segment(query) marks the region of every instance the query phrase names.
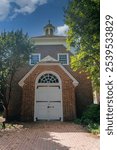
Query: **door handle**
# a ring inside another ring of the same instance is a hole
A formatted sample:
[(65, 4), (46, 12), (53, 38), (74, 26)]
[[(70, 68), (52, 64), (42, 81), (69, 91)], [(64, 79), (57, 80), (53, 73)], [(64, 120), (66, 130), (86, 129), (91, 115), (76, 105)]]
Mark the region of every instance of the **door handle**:
[(47, 108), (54, 108), (54, 106), (47, 106)]

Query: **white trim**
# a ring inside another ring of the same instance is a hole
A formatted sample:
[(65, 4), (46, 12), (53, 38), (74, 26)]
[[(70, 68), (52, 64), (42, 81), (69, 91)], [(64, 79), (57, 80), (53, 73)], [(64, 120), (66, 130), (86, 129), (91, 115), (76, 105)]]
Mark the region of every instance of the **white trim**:
[[(58, 79), (60, 82), (55, 84), (57, 84), (57, 85), (62, 83), (61, 80), (60, 76), (55, 72), (53, 71), (42, 71), (44, 72), (40, 73), (36, 79), (36, 84), (39, 85), (40, 83), (38, 83), (39, 78), (43, 75), (47, 73), (50, 74), (48, 73), (55, 75)], [(42, 84), (43, 83), (41, 83), (41, 84)], [(44, 84), (45, 84), (45, 83), (44, 82)], [(50, 84), (50, 83), (49, 82), (49, 84)], [(53, 84), (53, 83), (52, 82), (52, 84)]]
[(37, 63), (24, 77), (20, 80), (18, 84), (19, 84), (19, 86), (23, 87), (24, 86), (24, 82), (27, 77), (33, 72), (38, 65)]
[(74, 87), (75, 85), (75, 87), (80, 83), (66, 70), (67, 69), (63, 67), (65, 66), (63, 66), (59, 63), (39, 63), (35, 65), (24, 77), (20, 80), (18, 84), (22, 87), (23, 87), (25, 79), (35, 70), (38, 65), (45, 65), (49, 66), (54, 65), (58, 65), (68, 76), (72, 79)]
[(73, 84), (75, 87), (78, 86), (79, 82), (66, 70), (60, 63), (59, 65), (70, 78), (72, 79), (73, 83)]
[(61, 82), (57, 83), (38, 83), (38, 81), (42, 75), (47, 74), (52, 74), (56, 76), (59, 81), (61, 81), (61, 79), (58, 74), (52, 71), (45, 71), (41, 73), (38, 75), (37, 81), (36, 79), (36, 84), (38, 85), (42, 84), (40, 85), (49, 85), (47, 84), (52, 85), (57, 85), (61, 84)]
[[(35, 82), (35, 98), (34, 111), (34, 121), (36, 121), (36, 108), (35, 110), (36, 106), (37, 92), (36, 88), (37, 90), (37, 85), (44, 85), (39, 83), (38, 82), (39, 78), (43, 75), (47, 73), (50, 73), (54, 75), (58, 78), (59, 81), (60, 82), (55, 84), (60, 86), (61, 98), (61, 121), (63, 121), (63, 105), (62, 92), (62, 82), (60, 76), (56, 73), (52, 71), (45, 71), (41, 73), (40, 73), (36, 79)], [(51, 84), (49, 83), (48, 83), (49, 86)], [(47, 83), (45, 84), (47, 85)]]
[(66, 38), (59, 38), (61, 37), (57, 38), (59, 37), (55, 38), (57, 37), (51, 37), (53, 38), (49, 37), (44, 38), (46, 37), (42, 38), (32, 38), (32, 40), (34, 43), (34, 45), (64, 45), (65, 47), (66, 48), (67, 48), (66, 43)]
[(58, 53), (58, 60), (60, 63), (59, 59), (60, 55), (66, 55), (67, 57), (67, 64), (61, 64), (64, 65), (69, 65), (69, 53)]
[(39, 62), (47, 62), (48, 61), (57, 62), (59, 61), (55, 59), (49, 55), (45, 57)]
[(39, 57), (39, 63), (41, 59), (41, 54), (39, 53), (31, 53), (33, 54), (29, 55), (29, 65), (33, 65), (34, 66), (36, 64), (31, 64), (31, 55), (38, 55)]
[(53, 40), (54, 39), (58, 40), (58, 39), (62, 40), (66, 40), (67, 37), (66, 36), (62, 36), (58, 37), (60, 36), (56, 37), (56, 35), (51, 37), (44, 36), (46, 37), (41, 36), (43, 37), (32, 37), (32, 40), (36, 40), (34, 39), (39, 40), (43, 40), (48, 39), (46, 40), (51, 39)]

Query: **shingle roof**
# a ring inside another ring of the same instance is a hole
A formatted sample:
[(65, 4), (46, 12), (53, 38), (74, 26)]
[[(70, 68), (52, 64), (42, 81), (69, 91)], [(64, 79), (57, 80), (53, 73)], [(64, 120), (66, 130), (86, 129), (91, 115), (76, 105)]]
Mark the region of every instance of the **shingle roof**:
[(66, 47), (63, 45), (36, 45), (36, 48), (34, 52), (37, 53), (41, 53), (41, 59), (42, 59), (47, 56), (49, 55), (50, 56), (56, 59), (58, 59), (58, 53), (69, 53), (70, 57), (72, 54), (71, 52), (66, 50)]

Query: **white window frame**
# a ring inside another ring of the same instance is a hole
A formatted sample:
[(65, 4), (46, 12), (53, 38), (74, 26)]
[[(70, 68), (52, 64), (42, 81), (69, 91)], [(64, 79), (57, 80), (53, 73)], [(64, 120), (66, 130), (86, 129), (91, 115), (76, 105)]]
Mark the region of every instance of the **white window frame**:
[(41, 59), (41, 54), (39, 53), (32, 53), (29, 57), (29, 63), (30, 65), (34, 65), (36, 64), (32, 64), (31, 61), (31, 55), (38, 55), (39, 57), (39, 63)]
[(67, 64), (61, 64), (64, 65), (69, 65), (69, 54), (67, 53), (58, 53), (58, 62), (59, 60), (60, 55), (66, 55), (67, 57)]

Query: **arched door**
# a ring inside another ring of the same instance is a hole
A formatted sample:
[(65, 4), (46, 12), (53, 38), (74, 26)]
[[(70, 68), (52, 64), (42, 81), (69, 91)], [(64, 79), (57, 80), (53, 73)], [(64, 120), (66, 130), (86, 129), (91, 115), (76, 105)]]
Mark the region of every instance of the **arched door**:
[(35, 90), (35, 109), (34, 120), (61, 120), (61, 121), (63, 120), (62, 105), (62, 95), (61, 84), (61, 80), (59, 76), (53, 72), (46, 72), (41, 74), (40, 74), (36, 81)]

